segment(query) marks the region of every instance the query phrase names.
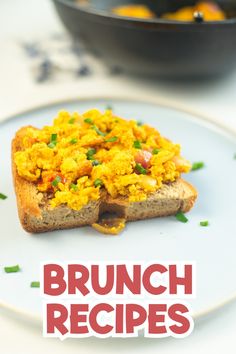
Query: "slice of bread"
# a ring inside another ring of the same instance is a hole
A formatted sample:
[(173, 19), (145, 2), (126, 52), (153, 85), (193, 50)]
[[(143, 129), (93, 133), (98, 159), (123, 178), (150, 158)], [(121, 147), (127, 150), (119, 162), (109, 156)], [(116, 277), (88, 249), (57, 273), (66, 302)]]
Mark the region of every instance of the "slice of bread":
[(21, 223), (25, 230), (32, 233), (44, 232), (59, 229), (73, 228), (92, 224), (98, 221), (101, 214), (108, 212), (131, 221), (157, 217), (173, 215), (180, 211), (184, 213), (189, 211), (192, 208), (197, 197), (197, 192), (193, 186), (180, 178), (173, 183), (165, 184), (156, 192), (149, 195), (147, 199), (143, 201), (130, 203), (126, 198), (121, 198), (113, 199), (104, 191), (98, 201), (91, 201), (79, 211), (73, 210), (64, 205), (59, 206), (53, 209), (50, 206), (49, 199), (42, 193), (38, 191), (36, 185), (24, 179), (18, 175), (13, 156), (15, 152), (22, 149), (21, 143), (26, 127), (24, 127), (17, 132), (15, 137), (12, 142), (12, 166), (13, 178), (17, 200), (18, 212)]

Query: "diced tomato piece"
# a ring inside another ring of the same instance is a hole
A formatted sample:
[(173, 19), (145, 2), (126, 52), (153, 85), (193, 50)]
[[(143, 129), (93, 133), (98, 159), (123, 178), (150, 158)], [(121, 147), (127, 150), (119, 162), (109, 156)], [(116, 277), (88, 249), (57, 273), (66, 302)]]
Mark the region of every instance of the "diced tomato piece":
[(146, 150), (141, 150), (136, 154), (135, 158), (135, 162), (141, 164), (143, 168), (147, 169), (150, 165), (150, 161), (152, 157), (152, 153)]
[(61, 183), (65, 184), (67, 180), (62, 174), (58, 172), (58, 173), (56, 172), (54, 173), (49, 177), (46, 179), (46, 181), (51, 182), (58, 176), (60, 176), (61, 180)]

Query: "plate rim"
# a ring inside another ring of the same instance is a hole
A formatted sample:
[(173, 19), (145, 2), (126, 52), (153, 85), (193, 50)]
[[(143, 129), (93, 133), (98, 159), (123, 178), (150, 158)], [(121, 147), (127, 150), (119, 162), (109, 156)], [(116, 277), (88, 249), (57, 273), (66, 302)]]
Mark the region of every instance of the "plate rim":
[[(94, 93), (90, 96), (88, 93), (78, 96), (76, 95), (61, 99), (50, 99), (47, 101), (35, 104), (29, 105), (25, 109), (19, 110), (19, 112), (4, 116), (0, 118), (0, 126), (14, 119), (18, 116), (22, 116), (38, 110), (52, 107), (58, 105), (78, 102), (83, 102), (95, 100), (107, 100), (143, 103), (144, 104), (150, 104), (164, 108), (184, 113), (191, 116), (202, 123), (208, 123), (210, 127), (219, 129), (236, 140), (236, 128), (230, 127), (225, 123), (213, 120), (215, 119), (206, 114), (198, 112), (181, 104), (174, 103), (168, 100), (157, 98), (142, 96), (142, 94), (128, 95), (126, 93), (125, 97), (121, 94), (112, 94)], [(42, 316), (36, 314), (30, 311), (25, 310), (1, 300), (0, 297), (0, 310), (3, 309), (20, 317), (34, 322), (38, 325), (42, 323)], [(204, 309), (193, 314), (193, 319), (198, 320), (212, 314), (236, 300), (236, 290), (235, 292), (212, 305), (205, 308)]]
[(56, 105), (72, 103), (77, 101), (80, 102), (96, 100), (108, 100), (124, 101), (128, 102), (131, 101), (139, 103), (148, 104), (152, 104), (160, 107), (177, 111), (194, 117), (203, 122), (208, 123), (213, 126), (224, 131), (236, 139), (236, 127), (229, 126), (225, 123), (214, 120), (212, 116), (202, 113), (171, 100), (167, 99), (167, 100), (158, 98), (148, 97), (143, 98), (141, 94), (130, 95), (125, 94), (125, 98), (121, 93), (115, 94), (94, 94), (94, 92), (91, 96), (87, 94), (80, 95), (79, 98), (77, 95), (70, 97), (62, 99), (50, 99), (44, 103), (43, 102), (30, 105), (27, 108), (23, 109), (16, 113), (10, 114), (0, 117), (0, 125), (5, 123), (19, 116), (41, 109), (49, 108)]

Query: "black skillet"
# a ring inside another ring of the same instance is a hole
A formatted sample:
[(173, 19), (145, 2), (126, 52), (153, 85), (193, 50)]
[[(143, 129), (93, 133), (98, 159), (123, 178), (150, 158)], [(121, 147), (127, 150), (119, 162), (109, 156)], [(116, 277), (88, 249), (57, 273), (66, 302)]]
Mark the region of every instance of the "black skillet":
[(214, 76), (229, 73), (236, 67), (236, 0), (227, 0), (215, 1), (227, 12), (228, 19), (223, 21), (195, 23), (170, 21), (156, 18), (149, 20), (120, 17), (111, 13), (111, 8), (127, 3), (139, 3), (148, 5), (156, 14), (160, 15), (166, 12), (174, 11), (182, 6), (193, 4), (197, 1), (185, 0), (155, 0), (145, 1), (109, 0), (89, 1), (89, 5), (80, 5), (72, 0), (53, 0), (61, 20), (72, 35), (83, 42), (87, 49), (100, 57), (110, 67), (117, 67), (137, 75), (144, 74), (163, 77), (182, 78), (194, 78)]

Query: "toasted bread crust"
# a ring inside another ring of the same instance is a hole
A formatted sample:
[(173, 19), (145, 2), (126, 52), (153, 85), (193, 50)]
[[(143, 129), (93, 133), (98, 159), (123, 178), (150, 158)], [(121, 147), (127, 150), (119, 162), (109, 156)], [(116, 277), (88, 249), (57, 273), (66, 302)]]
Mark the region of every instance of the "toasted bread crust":
[(93, 201), (89, 203), (79, 211), (73, 210), (64, 205), (51, 209), (48, 202), (43, 201), (43, 194), (38, 191), (35, 184), (27, 181), (18, 175), (17, 169), (14, 160), (14, 154), (22, 149), (22, 139), (28, 127), (23, 127), (17, 132), (15, 137), (12, 142), (12, 171), (17, 203), (19, 218), (23, 228), (28, 232), (33, 233), (52, 231), (51, 230), (72, 228), (89, 225), (98, 221), (99, 215), (105, 212), (111, 212), (123, 217), (128, 221), (138, 220), (163, 216), (175, 215), (178, 211), (187, 212), (193, 207), (197, 197), (197, 192), (192, 185), (180, 178), (172, 183), (163, 185), (157, 192), (150, 194), (145, 201), (129, 203), (127, 199), (123, 198), (112, 199), (107, 193), (103, 193), (102, 198), (97, 201)]
[(16, 166), (14, 160), (14, 156), (15, 152), (22, 150), (22, 138), (24, 135), (27, 128), (28, 127), (24, 127), (19, 130), (16, 135), (12, 142), (12, 168), (13, 180), (16, 194), (17, 198), (17, 203), (20, 220), (24, 220), (24, 214), (29, 214), (36, 217), (41, 217), (41, 211), (39, 205), (41, 195), (38, 193), (36, 188), (34, 184), (27, 181), (18, 175)]

